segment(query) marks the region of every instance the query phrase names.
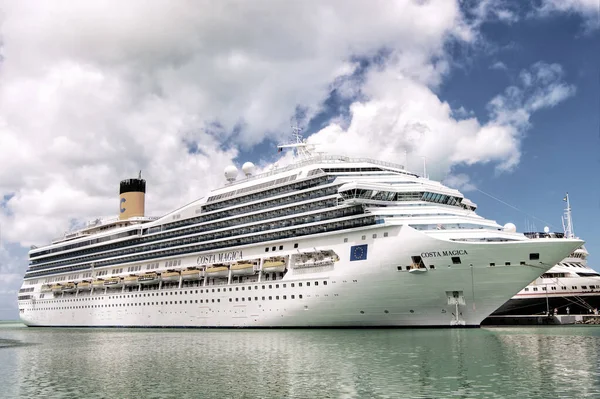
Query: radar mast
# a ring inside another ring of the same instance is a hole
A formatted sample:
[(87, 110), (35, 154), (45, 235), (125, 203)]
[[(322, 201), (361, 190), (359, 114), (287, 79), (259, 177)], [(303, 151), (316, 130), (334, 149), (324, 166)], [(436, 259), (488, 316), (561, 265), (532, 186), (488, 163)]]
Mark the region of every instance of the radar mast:
[(567, 204), (562, 220), (564, 233), (566, 238), (573, 238), (575, 237), (574, 232), (571, 214), (571, 209), (570, 205), (569, 196), (567, 192), (566, 195), (563, 199)]
[(303, 138), (301, 134), (302, 129), (297, 126), (292, 126), (292, 139), (290, 143), (286, 144), (281, 144), (277, 146), (278, 152), (282, 152), (283, 148), (292, 148), (294, 152), (294, 157), (301, 159), (311, 158), (315, 149), (313, 145), (306, 142), (306, 139)]

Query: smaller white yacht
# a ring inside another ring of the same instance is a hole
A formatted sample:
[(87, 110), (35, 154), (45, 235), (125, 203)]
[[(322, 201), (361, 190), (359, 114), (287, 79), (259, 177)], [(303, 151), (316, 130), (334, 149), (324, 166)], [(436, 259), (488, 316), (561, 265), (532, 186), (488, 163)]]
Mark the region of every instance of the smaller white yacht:
[[(600, 307), (600, 274), (587, 264), (588, 251), (583, 245), (564, 259), (519, 292), (490, 316), (483, 324), (495, 324), (493, 316), (510, 316), (568, 314), (597, 314)], [(572, 221), (570, 202), (567, 194), (564, 199), (568, 203), (563, 218), (563, 233), (550, 233), (547, 227), (543, 233), (524, 233), (530, 238), (543, 240), (549, 238), (575, 238)]]

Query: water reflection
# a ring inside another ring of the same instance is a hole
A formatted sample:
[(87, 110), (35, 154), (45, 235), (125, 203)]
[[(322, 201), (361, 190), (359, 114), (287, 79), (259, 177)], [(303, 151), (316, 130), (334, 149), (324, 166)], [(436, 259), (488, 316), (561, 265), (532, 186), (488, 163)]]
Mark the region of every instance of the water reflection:
[(317, 397), (371, 398), (407, 397), (414, 398), (497, 398), (598, 397), (600, 393), (599, 379), (600, 328), (484, 329), (331, 330), (188, 330), (34, 329), (8, 328), (0, 326), (0, 339), (39, 344), (0, 349), (0, 374), (9, 388), (2, 397), (84, 397), (88, 398), (127, 397), (163, 398), (222, 397), (300, 398)]

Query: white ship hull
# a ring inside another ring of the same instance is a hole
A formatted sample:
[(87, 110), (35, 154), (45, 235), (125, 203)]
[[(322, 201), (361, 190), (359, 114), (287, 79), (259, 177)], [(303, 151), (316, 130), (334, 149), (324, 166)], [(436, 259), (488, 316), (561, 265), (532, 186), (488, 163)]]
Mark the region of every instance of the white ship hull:
[[(448, 241), (434, 238), (405, 226), (380, 225), (356, 230), (317, 235), (277, 242), (285, 246), (276, 256), (291, 256), (302, 250), (335, 251), (341, 259), (332, 266), (290, 269), (281, 280), (270, 281), (258, 273), (262, 281), (228, 284), (226, 279), (214, 281), (224, 284), (113, 293), (71, 296), (39, 299), (38, 286), (33, 300), (20, 301), (21, 320), (29, 326), (142, 327), (361, 327), (400, 326), (475, 326), (519, 291), (580, 245), (582, 241), (563, 239), (476, 243)], [(411, 256), (432, 252), (441, 256), (424, 257), (427, 272), (411, 273), (407, 270)], [(264, 249), (267, 244), (230, 249), (242, 251), (245, 259), (254, 260), (265, 256)], [(352, 260), (351, 247), (367, 244), (366, 260)], [(454, 264), (444, 251), (460, 251), (461, 264)], [(540, 253), (540, 260), (530, 261), (530, 253)], [(448, 298), (456, 292), (460, 303)], [(292, 243), (299, 243), (299, 249), (292, 249)], [(200, 254), (192, 254), (189, 259), (195, 259)], [(374, 233), (380, 238), (371, 239)]]

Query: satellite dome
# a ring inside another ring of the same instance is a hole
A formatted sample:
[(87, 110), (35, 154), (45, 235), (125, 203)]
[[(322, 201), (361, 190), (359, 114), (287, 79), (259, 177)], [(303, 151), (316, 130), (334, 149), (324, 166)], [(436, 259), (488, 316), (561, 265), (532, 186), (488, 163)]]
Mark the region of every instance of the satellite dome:
[(248, 177), (254, 174), (255, 170), (255, 165), (251, 162), (247, 162), (243, 164), (242, 169), (242, 170), (246, 177)]
[(503, 226), (503, 230), (506, 232), (510, 232), (512, 233), (516, 232), (516, 228), (515, 224), (511, 223), (507, 223)]
[(547, 233), (551, 232), (550, 231), (550, 228), (547, 226), (544, 227), (544, 232)]
[(230, 182), (235, 181), (236, 178), (238, 174), (238, 170), (234, 165), (230, 165), (225, 168), (224, 173), (227, 180), (228, 181)]

